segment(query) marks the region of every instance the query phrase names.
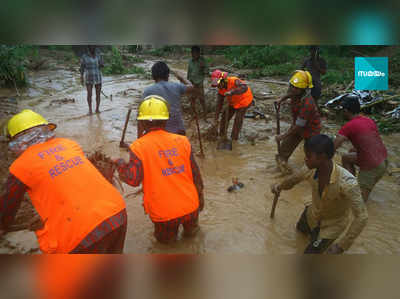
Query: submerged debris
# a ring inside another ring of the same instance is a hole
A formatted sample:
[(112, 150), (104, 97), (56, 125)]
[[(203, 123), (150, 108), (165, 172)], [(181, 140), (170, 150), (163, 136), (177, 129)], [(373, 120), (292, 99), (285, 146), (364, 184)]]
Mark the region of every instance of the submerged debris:
[(75, 99), (73, 98), (64, 98), (62, 99), (58, 99), (50, 101), (49, 106), (56, 105), (72, 103), (75, 103)]
[(238, 181), (238, 180), (237, 176), (236, 178), (232, 178), (232, 183), (234, 184), (227, 189), (228, 192), (232, 192), (236, 190), (238, 190), (244, 187), (244, 184)]

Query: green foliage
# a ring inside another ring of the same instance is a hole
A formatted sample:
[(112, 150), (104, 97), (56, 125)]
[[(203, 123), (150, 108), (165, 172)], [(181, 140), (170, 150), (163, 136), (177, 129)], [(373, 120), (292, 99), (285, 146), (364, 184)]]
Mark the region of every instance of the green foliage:
[(18, 86), (23, 86), (27, 84), (26, 75), (26, 68), (27, 58), (30, 56), (38, 56), (37, 48), (32, 46), (14, 46), (0, 45), (0, 81), (2, 81), (5, 86), (12, 86), (15, 84)]
[(127, 45), (129, 46), (124, 46), (125, 49), (130, 53), (135, 53), (139, 52), (143, 50), (143, 45)]
[(289, 63), (293, 63), (293, 70), (299, 67), (307, 52), (306, 47), (302, 46), (232, 46), (223, 50), (225, 56), (232, 61), (234, 67), (243, 68), (266, 68), (272, 65), (276, 65)]
[(52, 45), (48, 46), (48, 49), (52, 51), (70, 51), (72, 50), (72, 46), (70, 45)]
[(119, 50), (118, 49), (118, 48), (113, 46), (111, 56), (105, 61), (106, 65), (104, 68), (103, 73), (107, 75), (116, 74), (123, 74), (127, 71), (126, 70), (123, 64), (123, 60)]
[(165, 46), (158, 48), (153, 49), (149, 51), (149, 54), (155, 56), (161, 57), (166, 56), (170, 56), (174, 54), (180, 54), (178, 55), (186, 54), (190, 54), (190, 47), (174, 45), (167, 45), (169, 46)]
[(126, 59), (127, 57), (128, 62), (133, 63), (143, 63), (144, 61), (144, 59), (140, 57), (136, 56), (126, 56)]
[[(105, 66), (103, 70), (103, 74), (107, 75), (118, 74), (133, 74), (131, 73), (144, 75), (145, 74), (145, 70), (141, 67), (137, 66), (134, 66), (126, 67), (123, 62), (123, 58), (120, 52), (117, 47), (112, 47), (112, 51), (111, 56), (107, 56), (105, 60)], [(134, 57), (130, 57), (128, 62), (142, 62), (143, 60), (139, 58)]]
[(389, 59), (390, 66), (389, 69), (389, 84), (393, 86), (399, 86), (400, 84), (400, 49), (398, 49), (396, 53), (391, 57)]
[(338, 83), (347, 84), (354, 80), (354, 72), (352, 68), (351, 70), (345, 69), (339, 70), (335, 69), (331, 69), (327, 71), (327, 72), (323, 77), (322, 79), (324, 83), (325, 84), (329, 84)]
[[(232, 63), (234, 67), (241, 68), (247, 68), (256, 69), (249, 76), (249, 78), (256, 78), (266, 76), (284, 76), (289, 77), (293, 71), (300, 68), (305, 58), (309, 56), (309, 49), (305, 46), (231, 46), (220, 50)], [(346, 84), (350, 82), (354, 79), (354, 55), (352, 52), (354, 47), (332, 46), (323, 46), (321, 49), (321, 55), (328, 63), (327, 73), (322, 77), (325, 84), (340, 83)]]
[(128, 69), (127, 73), (142, 74), (143, 76), (146, 72), (144, 68), (137, 66), (133, 66), (129, 68)]
[(75, 63), (78, 59), (74, 54), (73, 52), (69, 52), (65, 54), (64, 59), (67, 62), (72, 62), (74, 61)]
[(284, 64), (271, 65), (267, 66), (260, 70), (257, 70), (252, 73), (249, 74), (249, 79), (262, 77), (273, 76), (285, 76), (289, 77), (292, 72), (294, 71), (293, 64), (289, 63), (282, 63)]

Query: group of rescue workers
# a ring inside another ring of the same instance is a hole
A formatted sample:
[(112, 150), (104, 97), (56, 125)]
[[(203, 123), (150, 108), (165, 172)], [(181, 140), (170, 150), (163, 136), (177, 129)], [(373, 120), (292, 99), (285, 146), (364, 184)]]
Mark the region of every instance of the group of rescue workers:
[[(0, 198), (0, 234), (7, 232), (7, 228), (13, 221), (26, 191), (42, 222), (35, 230), (41, 252), (46, 253), (122, 253), (127, 229), (127, 215), (125, 202), (118, 190), (108, 182), (86, 157), (80, 146), (72, 140), (56, 137), (54, 130), (57, 126), (31, 110), (24, 110), (10, 119), (7, 127), (10, 140), (9, 148), (17, 157), (11, 166), (4, 193)], [(335, 140), (321, 133), (321, 123), (319, 110), (310, 90), (314, 88), (312, 75), (306, 70), (297, 70), (290, 79), (288, 91), (278, 102), (279, 107), (289, 98), (293, 121), (287, 133), (276, 136), (277, 141), (282, 141), (277, 162), (287, 166), (287, 161), (301, 141), (304, 141), (305, 165), (282, 182), (271, 186), (271, 191), (277, 194), (306, 179), (310, 182), (312, 190), (312, 204), (305, 208), (296, 227), (299, 231), (309, 235), (311, 240), (304, 253), (342, 253), (347, 250), (366, 225), (368, 214), (365, 204), (374, 185), (382, 178), (387, 166), (387, 153), (374, 121), (360, 114), (360, 105), (357, 97), (346, 97), (342, 104), (344, 115), (349, 121), (340, 129)], [(206, 115), (203, 81), (209, 73), (205, 60), (200, 54), (200, 47), (194, 46), (189, 64), (187, 80), (175, 73), (181, 83), (169, 82), (170, 70), (164, 62), (156, 62), (151, 69), (155, 83), (145, 89), (138, 111), (138, 139), (129, 146), (129, 161), (115, 160), (121, 181), (133, 186), (143, 185), (143, 206), (154, 225), (154, 236), (159, 242), (169, 243), (177, 239), (179, 225), (183, 225), (185, 237), (194, 236), (199, 229), (199, 214), (204, 208), (204, 188), (202, 178), (184, 127), (181, 110), (181, 95), (187, 94), (193, 99), (198, 98)], [(220, 135), (226, 134), (226, 118), (231, 119), (235, 115), (231, 138), (237, 141), (243, 122), (243, 118), (253, 99), (251, 89), (243, 80), (216, 69), (211, 75), (211, 85), (218, 88), (218, 99), (215, 118), (216, 125), (225, 98), (229, 104), (220, 121)], [(355, 147), (342, 157), (342, 167), (332, 160), (337, 148), (347, 139)], [(360, 168), (357, 183), (355, 164)], [(354, 217), (350, 224), (350, 211)]]

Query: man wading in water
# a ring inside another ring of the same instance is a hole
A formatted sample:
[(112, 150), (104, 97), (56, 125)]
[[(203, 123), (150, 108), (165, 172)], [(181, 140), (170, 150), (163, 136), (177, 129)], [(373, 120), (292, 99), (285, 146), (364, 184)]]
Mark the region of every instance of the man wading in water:
[(289, 82), (290, 84), (286, 95), (283, 96), (278, 102), (279, 107), (286, 99), (291, 99), (290, 105), (293, 119), (292, 124), (288, 131), (285, 133), (275, 137), (277, 142), (281, 142), (280, 151), (278, 154), (278, 163), (290, 173), (291, 171), (287, 164), (288, 160), (294, 151), (303, 139), (306, 141), (307, 139), (320, 133), (321, 127), (320, 116), (315, 102), (310, 93), (310, 88), (312, 88), (312, 78), (309, 72), (300, 70), (295, 72)]
[[(297, 184), (304, 180), (308, 180), (312, 189), (312, 204), (306, 207), (299, 220), (296, 227), (298, 231), (310, 236), (310, 242), (304, 252), (305, 254), (322, 253), (340, 254), (349, 249), (355, 239), (361, 232), (367, 223), (368, 215), (364, 202), (361, 197), (360, 190), (355, 177), (348, 171), (332, 161), (334, 154), (334, 145), (332, 140), (326, 135), (316, 135), (306, 140), (304, 145), (305, 161), (306, 166), (279, 184), (271, 185), (271, 191), (277, 195), (283, 190), (288, 190)], [(336, 244), (330, 245), (345, 231), (347, 232), (342, 236)], [(351, 210), (354, 217), (351, 222), (349, 217)], [(346, 231), (348, 224), (350, 228)]]

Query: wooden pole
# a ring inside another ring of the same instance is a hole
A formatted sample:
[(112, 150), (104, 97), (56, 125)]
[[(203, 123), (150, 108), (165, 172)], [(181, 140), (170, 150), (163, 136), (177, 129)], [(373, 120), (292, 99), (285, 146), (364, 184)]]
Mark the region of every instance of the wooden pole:
[(199, 125), (198, 117), (196, 109), (195, 104), (194, 98), (191, 98), (191, 102), (192, 108), (194, 115), (196, 123), (198, 135), (200, 147), (201, 155), (203, 157), (205, 157), (204, 154), (201, 138), (201, 135)]
[(276, 193), (274, 197), (271, 210), (270, 215), (271, 220), (273, 218), (274, 218), (275, 211), (276, 207), (279, 197), (279, 193)]
[(125, 122), (123, 131), (120, 143), (120, 147), (123, 148), (128, 146), (124, 143), (124, 141), (125, 135), (129, 120), (132, 109), (129, 109), (127, 114)]
[[(280, 135), (280, 107), (277, 102), (274, 102), (274, 105), (276, 113), (276, 134), (279, 135)], [(277, 141), (277, 144), (278, 154), (280, 154), (280, 141)]]

